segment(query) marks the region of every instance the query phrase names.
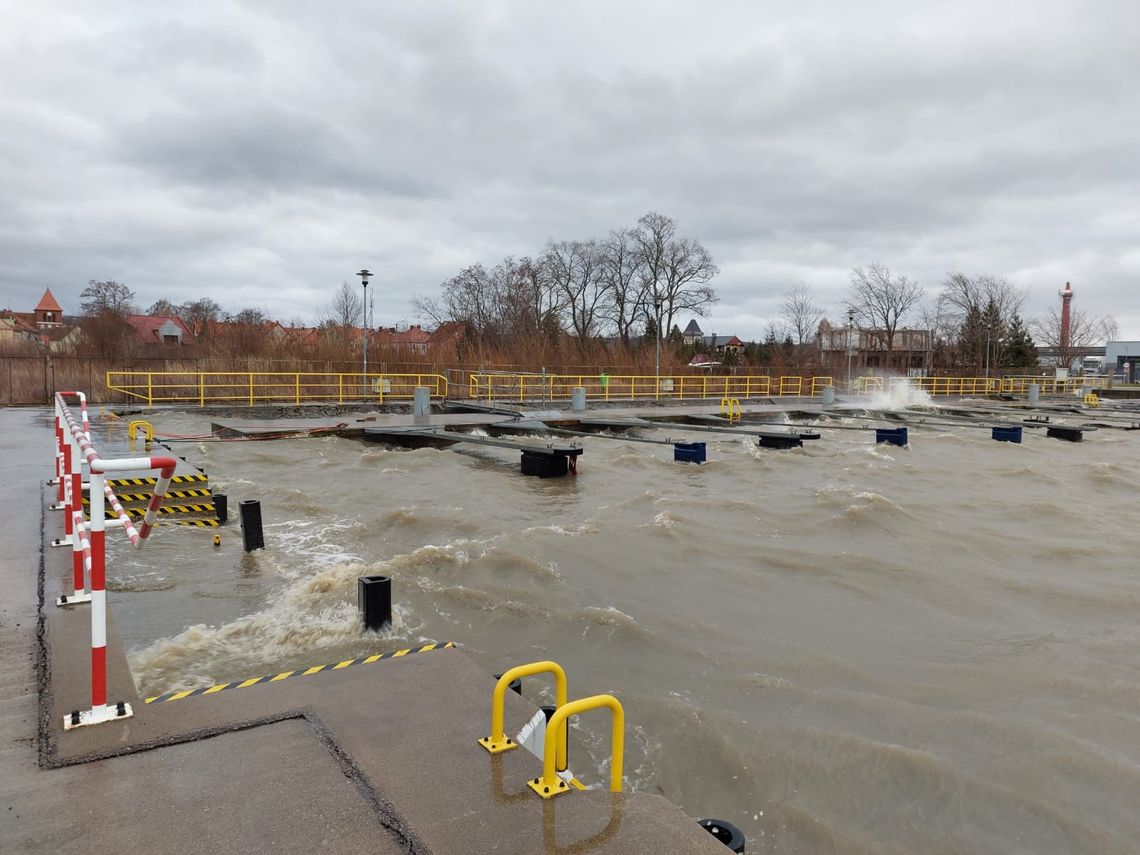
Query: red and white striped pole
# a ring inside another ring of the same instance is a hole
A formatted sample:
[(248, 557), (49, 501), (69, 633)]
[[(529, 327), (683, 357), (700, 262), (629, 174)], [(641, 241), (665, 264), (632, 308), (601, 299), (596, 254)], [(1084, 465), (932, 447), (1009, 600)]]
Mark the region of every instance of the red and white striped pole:
[[(64, 438), (63, 419), (61, 409), (61, 402), (58, 396), (55, 400), (55, 461), (56, 477), (48, 483), (62, 486), (61, 480), (63, 475), (62, 464), (62, 450)], [(62, 501), (62, 488), (57, 495), (57, 500)]]
[(73, 542), (73, 558), (74, 594), (62, 596), (56, 600), (59, 607), (91, 602), (91, 595), (85, 591), (85, 572), (90, 576), (92, 557), (90, 541), (86, 531), (82, 510), (72, 513), (75, 536)]
[(82, 509), (82, 465), (78, 446), (68, 429), (63, 440), (60, 484), (63, 495), (62, 505), (64, 510), (65, 536), (54, 540), (51, 545), (57, 547), (72, 545), (74, 537), (73, 526), (73, 511)]

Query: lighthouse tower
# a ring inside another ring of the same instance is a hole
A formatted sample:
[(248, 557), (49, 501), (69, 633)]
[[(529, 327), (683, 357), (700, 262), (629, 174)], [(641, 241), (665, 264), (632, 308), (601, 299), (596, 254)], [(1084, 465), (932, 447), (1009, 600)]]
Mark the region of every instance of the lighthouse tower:
[(1070, 343), (1070, 323), (1071, 303), (1073, 295), (1073, 290), (1070, 283), (1066, 282), (1065, 288), (1060, 294), (1062, 301), (1062, 307), (1060, 324), (1059, 347), (1062, 352), (1067, 351)]

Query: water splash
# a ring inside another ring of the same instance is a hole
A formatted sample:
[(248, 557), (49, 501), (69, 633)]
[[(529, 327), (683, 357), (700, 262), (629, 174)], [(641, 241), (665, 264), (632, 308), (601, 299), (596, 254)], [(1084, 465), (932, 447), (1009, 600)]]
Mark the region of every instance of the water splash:
[(934, 409), (935, 405), (933, 400), (927, 392), (907, 382), (902, 382), (902, 378), (896, 378), (887, 389), (873, 394), (870, 399), (870, 406), (876, 409)]

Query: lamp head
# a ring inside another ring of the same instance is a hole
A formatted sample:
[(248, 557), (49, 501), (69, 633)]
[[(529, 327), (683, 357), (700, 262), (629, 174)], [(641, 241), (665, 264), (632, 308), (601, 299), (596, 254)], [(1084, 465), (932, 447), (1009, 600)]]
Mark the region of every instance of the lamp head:
[(368, 283), (368, 279), (373, 275), (368, 269), (363, 269), (356, 274), (362, 279), (362, 281), (364, 286), (366, 287)]

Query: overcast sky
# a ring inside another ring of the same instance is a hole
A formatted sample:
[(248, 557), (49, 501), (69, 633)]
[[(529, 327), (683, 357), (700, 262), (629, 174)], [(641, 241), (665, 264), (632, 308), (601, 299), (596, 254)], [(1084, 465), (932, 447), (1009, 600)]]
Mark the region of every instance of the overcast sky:
[(838, 317), (851, 266), (877, 261), (922, 283), (933, 298), (948, 270), (1001, 275), (1032, 289), (1025, 315), (1040, 315), (1071, 280), (1077, 309), (1116, 316), (1122, 337), (1140, 340), (1140, 5), (1136, 0), (956, 2), (813, 0), (773, 2), (454, 2), (34, 3), (0, 0), (0, 307), (29, 311), (49, 284), (66, 311), (76, 312), (87, 280), (117, 279), (134, 290), (141, 305), (209, 295), (231, 311), (251, 305), (285, 322), (313, 323), (336, 287), (364, 266), (375, 272), (375, 323), (417, 322), (411, 303), (468, 264), (537, 253), (547, 239), (600, 237), (652, 210), (673, 216), (681, 233), (704, 241), (722, 270), (714, 285), (721, 301), (702, 328), (759, 339), (789, 286), (805, 282)]

